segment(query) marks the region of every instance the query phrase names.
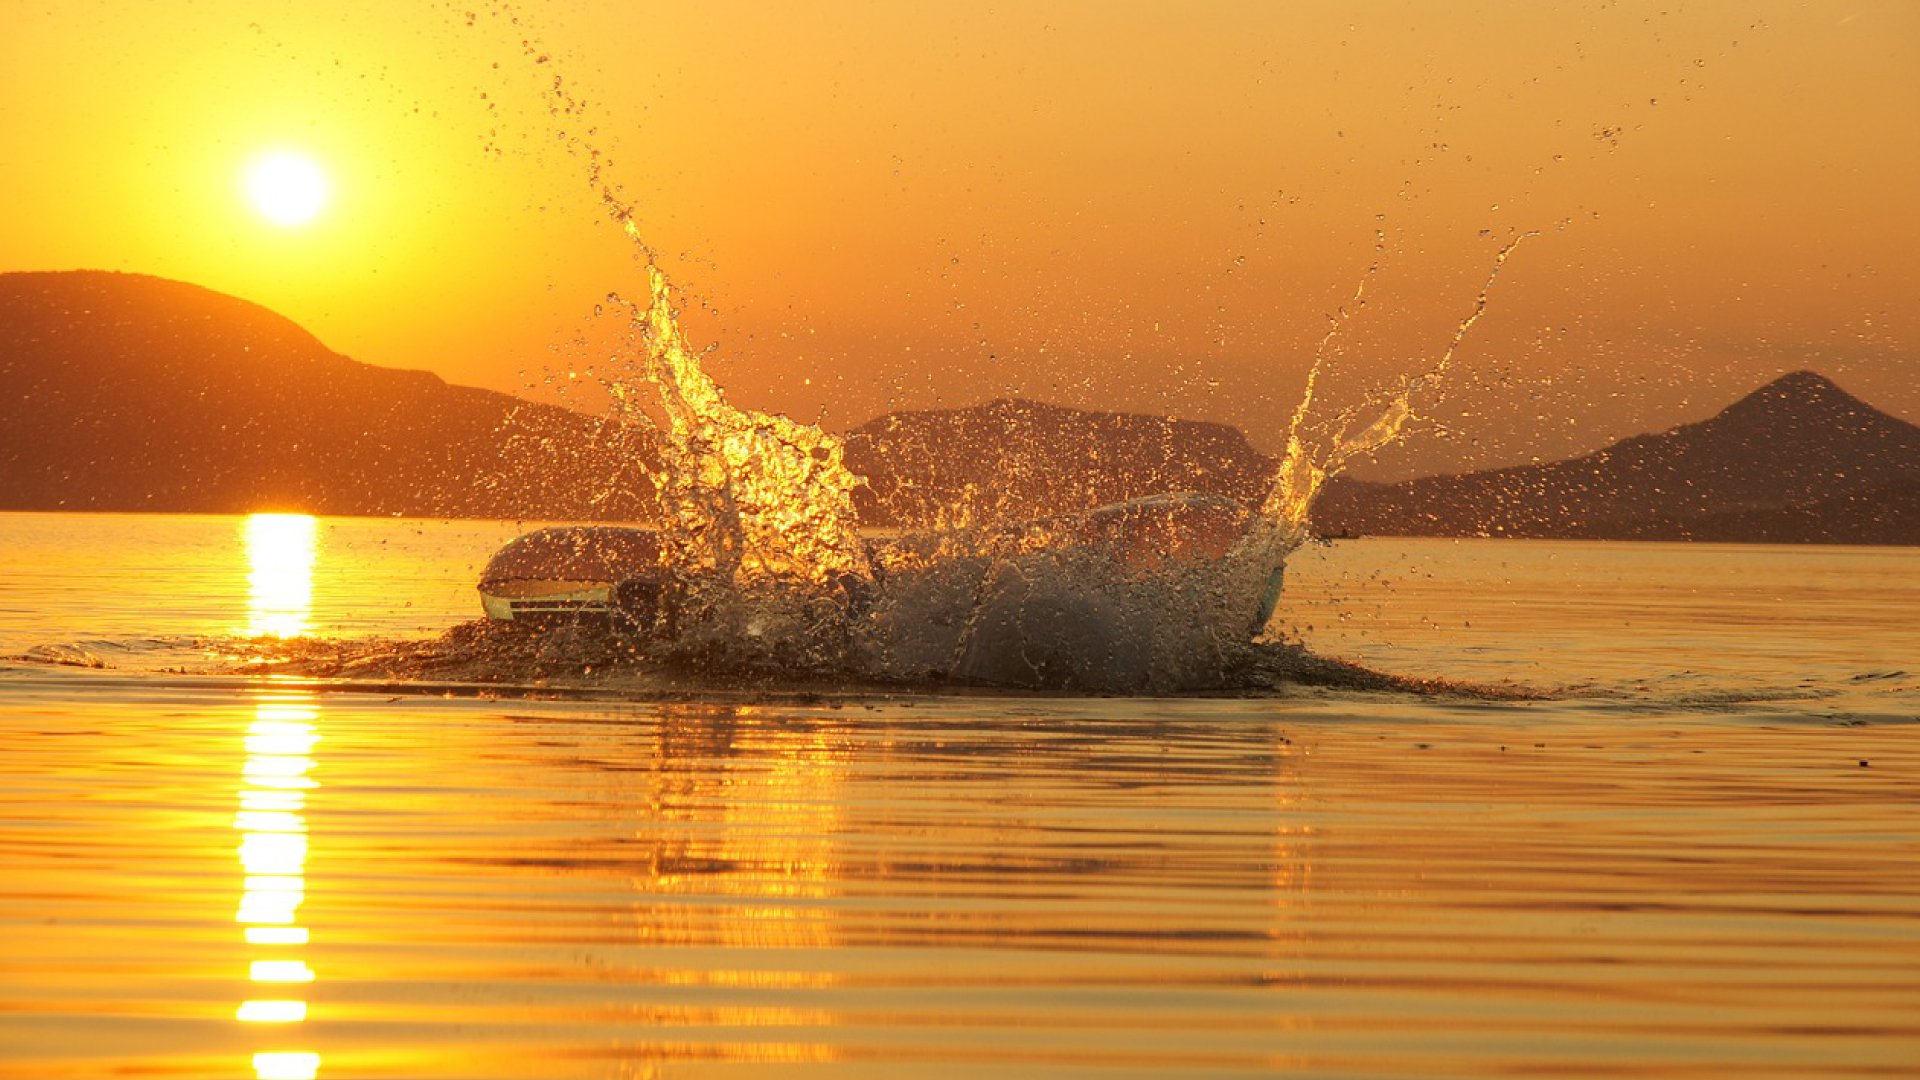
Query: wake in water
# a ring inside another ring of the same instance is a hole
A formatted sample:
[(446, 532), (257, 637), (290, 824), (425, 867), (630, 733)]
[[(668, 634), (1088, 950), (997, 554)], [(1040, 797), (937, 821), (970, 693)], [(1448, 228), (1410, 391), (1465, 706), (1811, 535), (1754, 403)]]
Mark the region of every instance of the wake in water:
[[(478, 619), (431, 639), (356, 640), (298, 639), (228, 643), (221, 647), (231, 671), (325, 679), (346, 690), (456, 694), (610, 697), (635, 700), (701, 698), (729, 692), (790, 697), (841, 694), (1058, 691), (1064, 684), (957, 679), (898, 679), (856, 670), (808, 671), (724, 663), (718, 668), (698, 657), (672, 655), (651, 642), (603, 623), (574, 623), (532, 628)], [(1408, 693), (1506, 700), (1534, 696), (1510, 687), (1484, 687), (1443, 680), (1397, 676), (1288, 645), (1248, 644), (1238, 665), (1220, 682), (1186, 691), (1233, 696), (1259, 696), (1304, 687), (1356, 692)], [(1124, 688), (1077, 688), (1078, 693), (1120, 693)]]

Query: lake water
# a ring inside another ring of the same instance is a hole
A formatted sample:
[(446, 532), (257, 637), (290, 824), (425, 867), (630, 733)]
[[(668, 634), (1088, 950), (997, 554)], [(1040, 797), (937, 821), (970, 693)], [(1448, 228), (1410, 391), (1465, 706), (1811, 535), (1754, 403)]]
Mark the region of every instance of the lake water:
[(476, 571), (516, 524), (150, 516), (0, 515), (0, 810), (0, 1077), (623, 1077), (1882, 1077), (1920, 1072), (1920, 550), (1371, 540), (1308, 549), (1292, 563), (1284, 612), (1310, 647), (1400, 674), (1541, 690), (1534, 700), (1299, 690), (1252, 698), (1156, 699), (709, 691), (656, 700), (583, 699), (446, 685), (384, 687), (226, 674), (235, 641), (259, 634), (424, 636), (474, 617)]

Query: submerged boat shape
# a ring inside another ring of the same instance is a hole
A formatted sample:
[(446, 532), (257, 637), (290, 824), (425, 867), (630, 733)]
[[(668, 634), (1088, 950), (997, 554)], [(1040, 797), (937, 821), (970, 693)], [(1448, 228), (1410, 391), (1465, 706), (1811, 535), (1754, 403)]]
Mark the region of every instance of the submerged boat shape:
[[(1235, 501), (1217, 496), (1178, 493), (1141, 498), (1068, 514), (983, 528), (927, 532), (868, 542), (865, 551), (871, 584), (924, 572), (943, 559), (986, 564), (1048, 552), (1102, 551), (1128, 574), (1147, 574), (1187, 562), (1222, 558), (1244, 525), (1245, 509)], [(616, 618), (643, 629), (669, 626), (676, 598), (664, 540), (657, 530), (645, 527), (578, 525), (544, 528), (512, 540), (491, 557), (478, 586), (486, 616), (494, 620), (534, 624), (594, 618)], [(842, 580), (838, 585), (862, 607), (873, 598), (868, 581)]]
[(585, 618), (618, 617), (649, 625), (659, 610), (669, 577), (664, 543), (656, 530), (633, 527), (597, 526), (558, 526), (541, 529), (515, 539), (497, 551), (484, 569), (478, 586), (486, 616), (496, 620), (538, 624)]

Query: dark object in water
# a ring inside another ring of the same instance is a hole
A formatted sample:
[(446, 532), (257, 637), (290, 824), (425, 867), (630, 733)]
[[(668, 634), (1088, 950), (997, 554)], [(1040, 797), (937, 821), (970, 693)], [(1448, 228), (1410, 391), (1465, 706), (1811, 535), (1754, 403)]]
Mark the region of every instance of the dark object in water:
[[(700, 568), (672, 565), (667, 536), (648, 527), (554, 526), (517, 538), (499, 551), (484, 570), (478, 589), (489, 621), (537, 628), (594, 624), (651, 639), (668, 654), (685, 647), (708, 657), (724, 640), (757, 657), (773, 642), (801, 642), (800, 654), (858, 667), (863, 650), (848, 634), (877, 634), (888, 677), (936, 677), (999, 685), (1129, 689), (1152, 679), (1185, 680), (1193, 664), (1217, 666), (1219, 648), (1207, 632), (1175, 662), (1153, 660), (1166, 628), (1193, 621), (1190, 614), (1135, 610), (1163, 590), (1151, 582), (1224, 559), (1245, 531), (1246, 509), (1232, 499), (1192, 493), (1170, 493), (1039, 519), (866, 541), (861, 569), (812, 579), (775, 573), (748, 583), (766, 593), (742, 593), (752, 612), (721, 614)], [(808, 629), (765, 636), (765, 628), (789, 616)], [(782, 644), (771, 648), (783, 665), (794, 659)], [(1137, 586), (1146, 590), (1136, 603), (1121, 599)], [(1190, 582), (1173, 593), (1187, 597), (1200, 587)]]
[(496, 620), (545, 624), (588, 617), (603, 618), (618, 616), (645, 627), (653, 625), (660, 615), (670, 579), (664, 545), (656, 530), (632, 527), (598, 526), (558, 526), (541, 529), (513, 540), (498, 551), (484, 569), (478, 586), (486, 616)]

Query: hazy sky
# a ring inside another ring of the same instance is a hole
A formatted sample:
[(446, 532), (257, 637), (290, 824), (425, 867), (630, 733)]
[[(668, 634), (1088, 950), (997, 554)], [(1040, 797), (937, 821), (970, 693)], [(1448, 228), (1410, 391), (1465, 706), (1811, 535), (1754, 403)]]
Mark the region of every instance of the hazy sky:
[[(642, 292), (629, 244), (604, 214), (590, 169), (634, 206), (641, 233), (689, 295), (691, 335), (714, 346), (710, 367), (740, 403), (845, 427), (892, 408), (972, 403), (1006, 395), (1230, 421), (1271, 449), (1336, 310), (1354, 314), (1333, 344), (1332, 405), (1425, 370), (1469, 312), (1501, 246), (1526, 231), (1454, 367), (1417, 456), (1390, 467), (1450, 468), (1564, 455), (1639, 430), (1698, 418), (1778, 373), (1810, 366), (1891, 412), (1920, 420), (1920, 7), (1911, 1), (1481, 2), (950, 3), (432, 4), (210, 0), (134, 4), (0, 0), (1, 269), (110, 268), (177, 277), (259, 302), (298, 320), (333, 348), (372, 364), (433, 369), (450, 381), (547, 396), (574, 371), (589, 383), (618, 327), (594, 310), (608, 292)], [(328, 176), (330, 200), (307, 225), (275, 225), (249, 206), (238, 177), (251, 157), (274, 146), (307, 154)]]

